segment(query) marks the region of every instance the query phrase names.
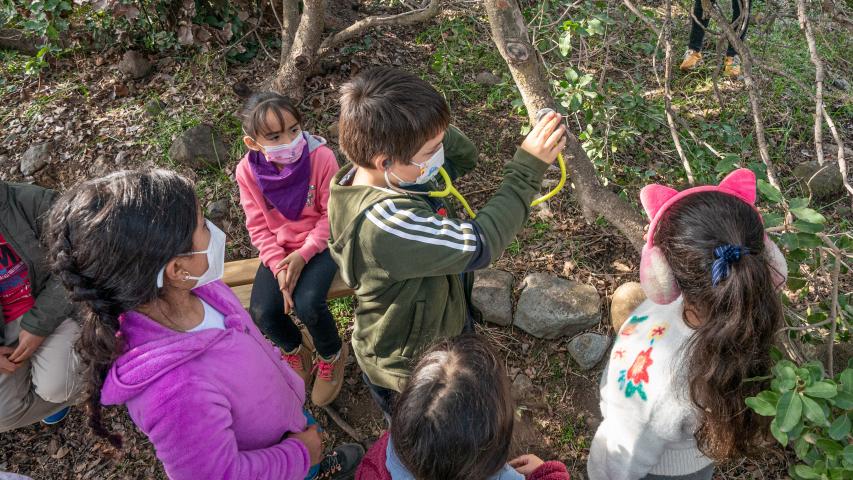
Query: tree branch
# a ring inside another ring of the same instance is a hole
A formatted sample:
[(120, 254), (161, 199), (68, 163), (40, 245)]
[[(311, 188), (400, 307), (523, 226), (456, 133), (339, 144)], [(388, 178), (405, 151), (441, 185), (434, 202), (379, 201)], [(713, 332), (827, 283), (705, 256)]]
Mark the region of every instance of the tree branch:
[(671, 84), (672, 56), (672, 9), (671, 0), (665, 0), (666, 17), (664, 24), (663, 33), (665, 48), (665, 72), (664, 77), (665, 109), (667, 120), (674, 145), (683, 165), (690, 185), (695, 185), (695, 180), (692, 169), (683, 150), (673, 115)]
[[(769, 149), (765, 133), (758, 92), (752, 73), (752, 56), (749, 49), (729, 22), (723, 16), (718, 6), (714, 4), (707, 10), (723, 31), (729, 42), (741, 57), (744, 82), (747, 89), (753, 115), (754, 125), (760, 156), (767, 169), (768, 182), (780, 191), (783, 190), (776, 174), (776, 170), (769, 154)], [(742, 9), (742, 17), (748, 16), (748, 9)]]
[(815, 90), (814, 136), (814, 141), (817, 159), (819, 165), (824, 165), (824, 155), (822, 141), (823, 136), (822, 132), (823, 90), (824, 70), (823, 63), (818, 54), (811, 23), (808, 17), (805, 4), (805, 0), (797, 0), (797, 10), (800, 27), (804, 32), (808, 45), (811, 60), (816, 69), (815, 78), (816, 85)]
[[(539, 53), (530, 42), (525, 21), (515, 0), (484, 0), (493, 40), (506, 63), (521, 94), (531, 121), (539, 109), (547, 107), (553, 108), (555, 103), (549, 87), (548, 76)], [(597, 172), (574, 132), (567, 131), (567, 165), (575, 191), (575, 197), (586, 218), (592, 222), (599, 214), (617, 228), (632, 244), (637, 250), (641, 250), (644, 222), (640, 214), (628, 203), (611, 191), (603, 187), (599, 181)]]
[[(298, 0), (282, 0), (282, 11), (283, 21), (279, 20), (281, 27), (281, 40), (280, 65), (288, 61), (300, 21), (300, 15), (298, 5)], [(274, 4), (275, 0), (271, 0), (271, 5), (278, 21), (278, 17)]]
[(430, 0), (429, 4), (424, 8), (410, 11), (394, 15), (382, 16), (371, 16), (358, 21), (348, 27), (325, 39), (318, 50), (318, 58), (325, 56), (330, 50), (343, 43), (359, 36), (369, 29), (375, 27), (391, 25), (410, 25), (423, 22), (436, 16), (439, 10), (440, 4), (440, 0)]

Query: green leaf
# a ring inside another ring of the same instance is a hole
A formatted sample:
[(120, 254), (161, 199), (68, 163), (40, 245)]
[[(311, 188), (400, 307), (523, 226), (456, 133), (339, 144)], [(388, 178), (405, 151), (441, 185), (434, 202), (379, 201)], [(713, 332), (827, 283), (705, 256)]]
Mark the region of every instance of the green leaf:
[(833, 421), (829, 429), (829, 437), (840, 442), (845, 439), (851, 430), (851, 422), (849, 417), (847, 414), (843, 414)]
[(789, 209), (801, 209), (807, 207), (809, 202), (808, 198), (794, 198), (789, 200)]
[(848, 463), (849, 465), (853, 466), (853, 444), (848, 444), (844, 449), (843, 451), (844, 461)]
[(824, 367), (820, 361), (813, 360), (805, 363), (803, 367), (809, 370), (811, 378), (815, 382), (819, 381), (823, 378), (824, 374)]
[(822, 408), (818, 403), (807, 396), (802, 396), (803, 408), (803, 412), (808, 419), (820, 426), (825, 426), (829, 425)]
[(836, 396), (831, 399), (835, 406), (844, 410), (848, 410), (853, 409), (853, 393), (846, 391), (843, 392), (839, 392)]
[(840, 381), (842, 384), (845, 391), (853, 393), (853, 368), (846, 368), (840, 375)]
[(794, 368), (786, 365), (784, 365), (780, 367), (779, 366), (777, 374), (778, 385), (781, 392), (785, 392), (793, 389), (796, 385), (796, 374)]
[[(771, 345), (769, 353), (771, 358), (774, 362), (779, 362), (783, 357), (783, 355), (780, 349), (775, 346)], [(850, 369), (851, 373), (853, 373), (853, 369)]]
[(829, 381), (820, 381), (804, 389), (804, 393), (810, 397), (819, 398), (824, 398), (826, 399), (835, 397), (837, 394), (837, 386)]
[(822, 224), (817, 223), (813, 223), (801, 220), (796, 220), (793, 225), (798, 231), (808, 233), (818, 233), (823, 231), (824, 227)]
[(788, 437), (786, 433), (780, 430), (778, 423), (779, 417), (773, 419), (771, 423), (770, 428), (771, 433), (778, 442), (784, 447), (786, 447), (788, 443)]
[(757, 397), (748, 397), (745, 401), (748, 406), (758, 414), (762, 416), (775, 416), (777, 411), (775, 405), (770, 403), (764, 399)]
[(811, 446), (804, 436), (800, 436), (796, 441), (794, 447), (795, 452), (798, 458), (802, 459), (806, 458), (811, 448)]
[(805, 208), (791, 208), (791, 212), (798, 218), (806, 222), (818, 224), (822, 224), (826, 222), (826, 218), (824, 216), (813, 209), (803, 207)]
[(777, 405), (777, 413), (778, 429), (782, 432), (788, 432), (794, 428), (801, 419), (803, 406), (801, 395), (792, 391), (787, 391), (781, 397)]
[(767, 212), (762, 215), (764, 220), (764, 224), (765, 228), (775, 227), (780, 225), (783, 223), (784, 217), (783, 215), (778, 213), (772, 212)]
[(828, 455), (832, 456), (841, 454), (843, 451), (843, 447), (835, 441), (823, 438), (817, 439), (816, 445), (818, 448)]
[(814, 471), (812, 467), (805, 465), (799, 464), (794, 467), (794, 471), (796, 474), (804, 479), (810, 480), (813, 479), (819, 479), (820, 475)]
[(758, 189), (765, 198), (769, 201), (775, 203), (780, 203), (782, 200), (782, 196), (780, 191), (775, 187), (769, 183), (761, 179), (760, 178), (757, 182)]

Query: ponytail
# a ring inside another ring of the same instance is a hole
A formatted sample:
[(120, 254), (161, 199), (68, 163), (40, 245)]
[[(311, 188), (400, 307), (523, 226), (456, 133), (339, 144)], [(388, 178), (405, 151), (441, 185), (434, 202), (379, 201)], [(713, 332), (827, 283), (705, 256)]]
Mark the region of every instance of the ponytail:
[(769, 352), (774, 334), (781, 324), (783, 316), (780, 298), (774, 287), (764, 243), (763, 225), (756, 211), (749, 205), (733, 196), (717, 192), (702, 192), (685, 198), (669, 209), (655, 237), (669, 262), (683, 295), (685, 314), (699, 319), (699, 324), (686, 347), (686, 362), (682, 368), (688, 387), (690, 398), (698, 410), (699, 420), (695, 433), (697, 445), (704, 454), (717, 461), (750, 454), (763, 437), (768, 421), (746, 407), (745, 398), (755, 395), (766, 387), (766, 382), (751, 380), (768, 374), (771, 362)]
[(158, 293), (155, 282), (157, 271), (177, 254), (191, 249), (192, 235), (197, 223), (196, 200), (192, 185), (187, 180), (172, 172), (157, 170), (143, 173), (127, 171), (83, 183), (61, 196), (53, 206), (47, 219), (45, 239), (50, 251), (49, 263), (52, 273), (58, 277), (68, 292), (69, 298), (82, 308), (82, 328), (76, 347), (81, 360), (86, 387), (89, 424), (95, 434), (107, 440), (118, 449), (122, 446), (122, 438), (104, 426), (101, 411), (101, 391), (109, 369), (125, 348), (121, 339), (119, 317), (123, 313), (155, 299)]

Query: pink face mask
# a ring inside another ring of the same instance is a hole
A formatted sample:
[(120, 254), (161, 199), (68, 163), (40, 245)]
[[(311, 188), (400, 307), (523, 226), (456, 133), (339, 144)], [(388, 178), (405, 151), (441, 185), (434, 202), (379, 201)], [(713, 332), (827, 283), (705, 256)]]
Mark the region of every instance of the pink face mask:
[(263, 147), (263, 151), (266, 158), (269, 162), (284, 165), (293, 163), (300, 159), (307, 142), (301, 131), (291, 143), (274, 146), (267, 146)]

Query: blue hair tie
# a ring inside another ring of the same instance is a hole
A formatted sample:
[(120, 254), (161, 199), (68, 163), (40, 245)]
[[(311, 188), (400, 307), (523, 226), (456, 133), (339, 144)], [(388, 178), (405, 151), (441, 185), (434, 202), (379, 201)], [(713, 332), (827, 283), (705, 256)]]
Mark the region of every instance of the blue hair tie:
[(729, 267), (734, 263), (738, 262), (743, 255), (749, 254), (748, 248), (729, 244), (725, 244), (719, 246), (714, 249), (714, 254), (715, 260), (712, 266), (712, 285), (717, 286), (720, 282), (728, 277), (729, 271)]

